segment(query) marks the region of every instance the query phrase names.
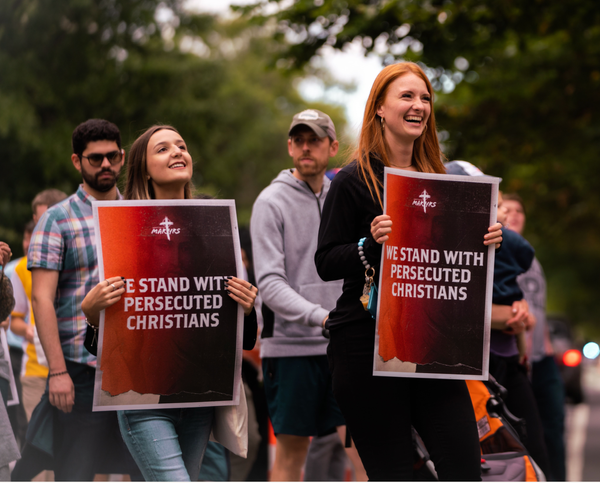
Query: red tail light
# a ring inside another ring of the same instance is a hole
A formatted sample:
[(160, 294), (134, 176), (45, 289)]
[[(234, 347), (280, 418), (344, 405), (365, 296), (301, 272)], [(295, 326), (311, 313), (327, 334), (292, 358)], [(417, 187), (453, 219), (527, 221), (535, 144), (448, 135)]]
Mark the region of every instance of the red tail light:
[(582, 359), (582, 355), (580, 351), (575, 349), (567, 350), (563, 355), (563, 362), (565, 366), (571, 367), (575, 367), (580, 364)]

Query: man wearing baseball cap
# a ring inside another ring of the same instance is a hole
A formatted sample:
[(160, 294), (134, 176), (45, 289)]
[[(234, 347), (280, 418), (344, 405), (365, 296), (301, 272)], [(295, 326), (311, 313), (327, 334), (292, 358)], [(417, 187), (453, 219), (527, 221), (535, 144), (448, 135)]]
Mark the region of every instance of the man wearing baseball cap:
[(261, 353), (265, 388), (270, 416), (277, 439), (275, 460), (271, 475), (271, 481), (299, 481), (309, 445), (310, 436), (330, 434), (345, 423), (331, 391), (331, 381), (326, 354), (327, 340), (322, 333), (323, 325), (342, 290), (342, 281), (323, 282), (317, 274), (313, 259), (316, 248), (322, 208), (331, 182), (325, 175), (329, 159), (337, 154), (339, 147), (333, 122), (327, 114), (311, 108), (295, 115), (289, 128), (288, 149), (295, 168), (283, 170), (260, 194), (254, 204), (250, 226), (251, 230), (256, 279), (263, 302), (261, 309), (264, 321), (261, 337)]

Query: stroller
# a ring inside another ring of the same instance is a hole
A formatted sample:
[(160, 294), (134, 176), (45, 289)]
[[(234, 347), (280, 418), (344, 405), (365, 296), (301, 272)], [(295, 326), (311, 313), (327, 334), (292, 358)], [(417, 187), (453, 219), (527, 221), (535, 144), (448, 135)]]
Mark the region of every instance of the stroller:
[[(483, 481), (546, 481), (544, 474), (528, 453), (522, 442), (526, 439), (526, 429), (523, 420), (516, 417), (508, 410), (504, 404), (502, 396), (506, 393), (506, 389), (500, 386), (491, 375), (488, 382), (476, 381), (466, 381), (474, 408), (479, 435), (481, 451), (481, 473)], [(437, 481), (437, 473), (423, 442), (413, 427), (413, 446), (415, 453), (414, 481)]]

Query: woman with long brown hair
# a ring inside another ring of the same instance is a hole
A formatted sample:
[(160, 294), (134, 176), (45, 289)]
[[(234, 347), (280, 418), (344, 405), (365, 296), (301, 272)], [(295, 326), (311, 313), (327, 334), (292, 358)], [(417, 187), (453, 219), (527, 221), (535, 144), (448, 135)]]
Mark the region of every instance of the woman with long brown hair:
[[(393, 219), (383, 213), (383, 172), (385, 166), (426, 173), (445, 173), (438, 141), (432, 102), (433, 90), (427, 76), (416, 64), (405, 62), (388, 66), (380, 72), (373, 85), (366, 107), (358, 146), (349, 163), (334, 178), (324, 206), (315, 261), (319, 275), (325, 280), (345, 279), (343, 291), (325, 326), (331, 331), (328, 354), (333, 380), (333, 390), (370, 480), (413, 480), (413, 457), (411, 425), (416, 428), (429, 450), (440, 480), (480, 480), (480, 455), (478, 434), (469, 394), (464, 380), (410, 379), (373, 376), (375, 322), (360, 302), (365, 280), (365, 268), (359, 254), (358, 243), (362, 241), (363, 258), (372, 266), (379, 266), (383, 244), (391, 234)], [(501, 242), (500, 224), (496, 224), (482, 237), (485, 246)]]
[[(146, 481), (197, 481), (200, 465), (213, 424), (214, 407), (183, 407), (179, 408), (117, 411), (122, 436)], [(158, 125), (150, 128), (135, 141), (131, 148), (128, 161), (127, 176), (124, 198), (128, 200), (173, 199), (191, 199), (193, 164), (191, 156), (181, 135), (172, 126)], [(93, 354), (97, 347), (87, 343), (95, 340), (89, 332), (99, 325), (99, 312), (119, 301), (125, 292), (124, 280), (119, 276), (102, 281), (87, 294), (81, 305), (89, 326), (86, 346)], [(258, 289), (244, 280), (227, 276), (226, 286), (229, 297), (242, 306), (244, 313), (244, 349), (253, 349), (257, 331), (256, 314), (253, 308)]]

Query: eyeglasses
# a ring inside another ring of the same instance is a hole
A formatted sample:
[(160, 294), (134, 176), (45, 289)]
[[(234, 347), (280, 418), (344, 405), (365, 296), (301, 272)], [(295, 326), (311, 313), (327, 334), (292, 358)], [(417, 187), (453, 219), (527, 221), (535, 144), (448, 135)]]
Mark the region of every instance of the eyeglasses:
[(121, 161), (121, 152), (117, 150), (118, 151), (112, 151), (104, 154), (98, 153), (93, 153), (86, 156), (85, 155), (81, 155), (82, 158), (87, 158), (91, 166), (96, 167), (100, 167), (103, 163), (105, 156), (111, 165), (115, 165)]

